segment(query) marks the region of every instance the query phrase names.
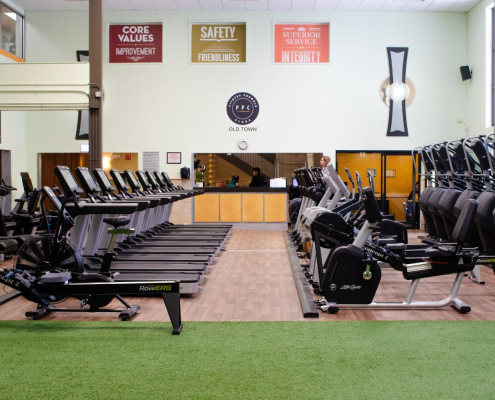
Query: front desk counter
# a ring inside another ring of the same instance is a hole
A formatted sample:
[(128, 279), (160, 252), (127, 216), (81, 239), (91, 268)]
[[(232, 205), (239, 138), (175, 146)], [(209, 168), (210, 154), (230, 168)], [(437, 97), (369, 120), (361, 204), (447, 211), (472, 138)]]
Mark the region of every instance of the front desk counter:
[(199, 191), (203, 189), (207, 192), (202, 195), (194, 197), (194, 222), (199, 223), (266, 223), (270, 224), (279, 223), (287, 223), (288, 188), (278, 188), (222, 187), (198, 188)]

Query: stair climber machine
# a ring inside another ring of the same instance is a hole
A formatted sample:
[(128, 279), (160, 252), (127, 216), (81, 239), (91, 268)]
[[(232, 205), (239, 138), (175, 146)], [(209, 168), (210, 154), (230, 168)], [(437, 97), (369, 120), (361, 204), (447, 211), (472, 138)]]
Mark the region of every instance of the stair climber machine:
[[(311, 227), (314, 221), (317, 220), (324, 224), (332, 225), (337, 224), (339, 228), (343, 228), (342, 232), (347, 232), (347, 226), (346, 222), (353, 214), (353, 212), (359, 209), (361, 203), (358, 196), (353, 197), (348, 189), (332, 166), (328, 165), (329, 176), (325, 176), (328, 188), (318, 206), (307, 208), (301, 217), (302, 237), (303, 243), (311, 241), (310, 262), (304, 271), (311, 285), (317, 290), (320, 277), (317, 270), (318, 262), (313, 234)], [(321, 247), (322, 256), (326, 257), (333, 247), (335, 247), (328, 244)], [(334, 214), (338, 214), (338, 220), (334, 220)], [(334, 194), (329, 202), (330, 192)], [(341, 242), (337, 240), (334, 245)], [(342, 218), (343, 224), (341, 223)]]
[[(363, 194), (363, 200), (366, 216), (366, 220), (359, 233), (351, 244), (337, 248), (326, 262), (326, 269), (321, 283), (320, 290), (324, 297), (316, 302), (318, 307), (323, 311), (335, 313), (342, 309), (439, 309), (451, 305), (463, 314), (470, 312), (471, 308), (456, 297), (465, 273), (471, 271), (475, 264), (475, 255), (471, 252), (463, 250), (463, 246), (466, 241), (470, 227), (474, 220), (478, 206), (477, 200), (470, 200), (464, 207), (454, 230), (456, 245), (454, 249), (441, 246), (434, 246), (425, 250), (425, 262), (405, 265), (397, 255), (385, 249), (372, 246), (366, 243), (377, 224), (382, 218), (378, 205), (373, 192), (370, 188), (365, 188)], [(374, 298), (381, 279), (381, 270), (377, 260), (389, 263), (396, 270), (401, 271), (405, 280), (412, 280), (404, 302), (375, 302)], [(442, 300), (414, 301), (413, 298), (421, 279), (448, 274), (455, 274), (455, 279), (448, 296)]]
[(322, 186), (319, 186), (310, 170), (305, 168), (301, 168), (294, 171), (301, 192), (302, 200), (299, 210), (296, 224), (291, 234), (291, 238), (298, 251), (303, 251), (303, 245), (301, 239), (301, 221), (300, 219), (306, 208), (317, 205), (322, 196), (324, 191), (329, 189)]
[[(138, 311), (141, 306), (128, 304), (120, 295), (158, 294), (162, 295), (169, 316), (173, 326), (173, 334), (180, 334), (182, 327), (180, 307), (180, 283), (173, 280), (166, 280), (123, 282), (116, 282), (111, 272), (111, 264), (115, 255), (113, 251), (117, 234), (133, 231), (123, 227), (129, 224), (130, 219), (124, 216), (107, 218), (103, 221), (112, 226), (108, 231), (111, 236), (110, 244), (105, 254), (100, 273), (89, 273), (85, 271), (82, 257), (67, 239), (68, 233), (74, 226), (74, 221), (65, 208), (71, 197), (61, 203), (49, 187), (43, 187), (43, 199), (49, 198), (59, 212), (59, 217), (53, 234), (33, 237), (22, 245), (17, 255), (12, 269), (0, 268), (0, 282), (19, 291), (28, 300), (37, 304), (37, 309), (26, 313), (27, 318), (39, 319), (53, 312), (118, 312), (121, 320), (130, 320)], [(73, 297), (80, 300), (80, 308), (76, 309), (57, 308), (55, 304), (69, 297)], [(105, 309), (115, 298), (124, 306), (120, 309)], [(41, 209), (46, 214), (42, 201)]]
[(298, 251), (307, 251), (307, 242), (309, 241), (308, 232), (304, 232), (304, 227), (303, 218), (315, 212), (318, 213), (321, 208), (332, 209), (336, 207), (342, 199), (345, 201), (349, 200), (351, 196), (349, 191), (331, 164), (326, 167), (330, 175), (322, 174), (320, 168), (315, 168), (314, 171), (305, 169), (296, 170), (295, 172), (297, 177), (303, 198), (299, 211), (295, 228), (291, 235)]
[[(99, 250), (108, 246), (108, 242), (104, 239), (103, 231), (104, 227), (102, 220), (108, 216), (125, 215), (130, 216), (132, 226), (142, 218), (151, 218), (157, 214), (147, 213), (150, 203), (146, 201), (134, 201), (95, 203), (79, 199), (79, 195), (83, 192), (69, 169), (63, 166), (57, 166), (54, 173), (58, 178), (68, 201), (65, 205), (66, 209), (74, 219), (75, 225), (68, 238), (75, 247), (77, 252), (83, 255), (87, 269), (94, 271), (100, 271), (105, 251)], [(208, 261), (209, 257), (178, 254), (169, 254), (164, 248), (162, 253), (149, 249), (138, 251), (132, 248), (133, 253), (125, 253), (130, 251), (125, 245), (115, 244), (114, 249), (119, 258), (111, 264), (115, 281), (140, 281), (173, 280), (179, 281), (182, 294), (193, 294), (199, 290), (199, 283), (203, 276), (196, 269), (192, 270), (167, 270), (168, 264), (182, 263), (190, 259), (203, 263)], [(128, 233), (120, 233), (115, 240), (118, 244), (120, 239), (129, 235)], [(150, 222), (145, 220), (142, 224), (147, 224)]]

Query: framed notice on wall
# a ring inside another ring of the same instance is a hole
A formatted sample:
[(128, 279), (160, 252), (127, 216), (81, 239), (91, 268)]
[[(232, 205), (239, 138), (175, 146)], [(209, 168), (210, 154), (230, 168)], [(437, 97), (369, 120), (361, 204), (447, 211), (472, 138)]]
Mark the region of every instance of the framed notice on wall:
[(149, 23), (129, 24), (113, 23), (109, 25), (108, 33), (109, 41), (109, 63), (162, 63), (162, 23)]
[(167, 164), (180, 164), (181, 162), (181, 152), (167, 152)]
[(246, 23), (191, 23), (191, 63), (246, 63)]
[(330, 23), (274, 23), (274, 63), (299, 64), (322, 64), (330, 62), (329, 54), (330, 46)]

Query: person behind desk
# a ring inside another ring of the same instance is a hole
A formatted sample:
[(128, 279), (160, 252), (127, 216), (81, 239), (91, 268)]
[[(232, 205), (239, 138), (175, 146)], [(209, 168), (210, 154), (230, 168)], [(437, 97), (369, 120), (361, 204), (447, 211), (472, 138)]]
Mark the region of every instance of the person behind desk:
[(323, 173), (327, 175), (330, 175), (328, 168), (327, 169), (328, 163), (329, 165), (331, 161), (330, 157), (326, 156), (322, 156), (321, 160), (320, 161), (320, 167)]
[(251, 187), (264, 187), (264, 183), (265, 184), (263, 176), (260, 175), (260, 168), (256, 167), (253, 170), (253, 177), (251, 183), (248, 185)]

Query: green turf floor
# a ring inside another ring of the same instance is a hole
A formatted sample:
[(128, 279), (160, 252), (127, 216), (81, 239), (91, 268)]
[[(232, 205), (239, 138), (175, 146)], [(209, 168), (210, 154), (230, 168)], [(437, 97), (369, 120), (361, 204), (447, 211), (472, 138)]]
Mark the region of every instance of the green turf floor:
[(0, 326), (0, 399), (294, 399), (403, 399), (407, 398), (430, 399), (486, 399), (495, 397), (495, 322), (294, 322), (214, 323), (186, 322), (181, 336), (172, 336), (170, 323), (113, 322), (75, 322), (1, 321)]

